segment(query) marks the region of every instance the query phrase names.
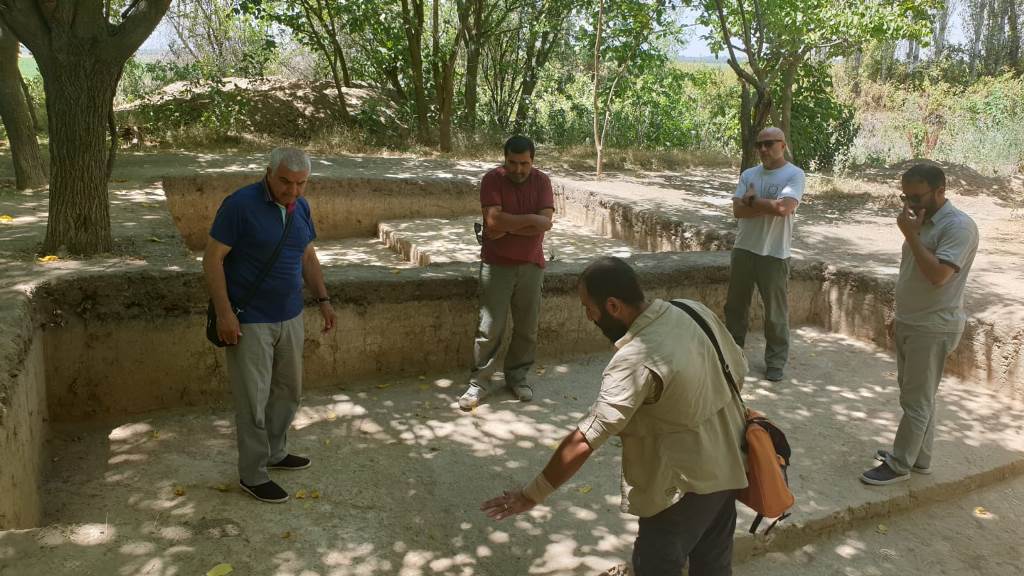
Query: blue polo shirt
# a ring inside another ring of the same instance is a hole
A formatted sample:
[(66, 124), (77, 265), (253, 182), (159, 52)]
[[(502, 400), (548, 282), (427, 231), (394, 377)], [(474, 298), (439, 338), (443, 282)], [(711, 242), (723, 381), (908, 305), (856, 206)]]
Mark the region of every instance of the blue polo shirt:
[[(284, 209), (274, 201), (264, 180), (242, 188), (225, 198), (217, 212), (209, 234), (212, 238), (232, 248), (225, 259), (224, 268), (229, 298), (235, 306), (246, 296), (273, 252), (284, 231)], [(286, 209), (294, 212), (290, 230), (275, 264), (239, 317), (241, 324), (283, 322), (299, 315), (303, 309), (302, 257), (307, 246), (316, 236), (308, 203), (304, 197), (300, 198)]]

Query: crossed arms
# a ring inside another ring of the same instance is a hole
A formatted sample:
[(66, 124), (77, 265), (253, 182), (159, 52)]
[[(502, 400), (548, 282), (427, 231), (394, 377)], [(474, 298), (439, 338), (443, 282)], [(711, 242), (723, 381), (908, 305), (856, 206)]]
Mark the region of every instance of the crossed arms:
[(535, 214), (511, 214), (503, 212), (501, 206), (483, 206), (484, 237), (493, 240), (509, 234), (521, 236), (534, 236), (550, 230), (552, 226), (552, 218), (554, 210), (550, 208), (544, 209)]

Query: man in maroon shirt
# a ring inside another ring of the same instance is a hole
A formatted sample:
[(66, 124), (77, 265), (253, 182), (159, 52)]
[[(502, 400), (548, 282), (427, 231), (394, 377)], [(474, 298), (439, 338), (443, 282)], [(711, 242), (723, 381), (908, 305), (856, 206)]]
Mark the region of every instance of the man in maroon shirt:
[(506, 384), (520, 401), (530, 401), (534, 394), (525, 377), (534, 361), (545, 259), (543, 249), (544, 233), (551, 228), (554, 209), (553, 193), (549, 177), (533, 167), (535, 147), (531, 140), (523, 136), (514, 136), (506, 141), (504, 148), (504, 164), (488, 172), (482, 179), (480, 196), (484, 223), (480, 271), (480, 314), (474, 349), (474, 364), (468, 389), (459, 399), (459, 408), (469, 412), (489, 393), (490, 380), (497, 368), (498, 350), (504, 334), (509, 310), (512, 316), (512, 333), (503, 367)]

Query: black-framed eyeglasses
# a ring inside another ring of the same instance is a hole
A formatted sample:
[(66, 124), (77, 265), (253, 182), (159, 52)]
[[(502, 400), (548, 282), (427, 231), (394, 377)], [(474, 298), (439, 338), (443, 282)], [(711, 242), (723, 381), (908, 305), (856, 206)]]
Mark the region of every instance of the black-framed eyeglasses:
[(769, 148), (773, 146), (773, 145), (782, 141), (783, 140), (774, 139), (772, 140), (767, 140), (759, 141), (755, 143), (755, 147), (759, 149), (762, 148)]
[(920, 204), (921, 202), (926, 196), (935, 192), (935, 190), (930, 190), (921, 194), (909, 195), (903, 194), (898, 197), (904, 202), (907, 202), (911, 204)]

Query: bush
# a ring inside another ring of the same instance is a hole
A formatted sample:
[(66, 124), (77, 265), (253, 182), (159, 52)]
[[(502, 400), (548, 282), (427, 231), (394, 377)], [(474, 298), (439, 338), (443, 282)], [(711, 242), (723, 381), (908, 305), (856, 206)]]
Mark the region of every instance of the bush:
[(858, 118), (863, 128), (854, 143), (850, 158), (856, 163), (894, 164), (912, 158), (921, 157), (943, 162), (963, 164), (989, 175), (1011, 174), (1019, 170), (1024, 156), (1024, 132), (1020, 128), (1024, 123), (1024, 79), (1008, 73), (1002, 76), (983, 78), (967, 87), (938, 80), (925, 82), (915, 91), (902, 91), (890, 86), (866, 83), (857, 102)]

